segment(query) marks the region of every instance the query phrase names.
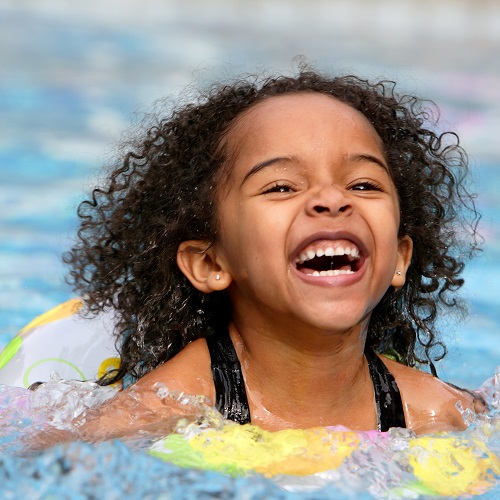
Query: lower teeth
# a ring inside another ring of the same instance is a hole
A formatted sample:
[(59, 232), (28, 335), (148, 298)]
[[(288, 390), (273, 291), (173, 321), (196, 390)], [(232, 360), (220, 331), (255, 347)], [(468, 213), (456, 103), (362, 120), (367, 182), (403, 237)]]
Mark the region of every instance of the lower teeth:
[(343, 274), (354, 274), (354, 271), (350, 270), (328, 270), (326, 271), (315, 271), (310, 275), (315, 276), (335, 276)]

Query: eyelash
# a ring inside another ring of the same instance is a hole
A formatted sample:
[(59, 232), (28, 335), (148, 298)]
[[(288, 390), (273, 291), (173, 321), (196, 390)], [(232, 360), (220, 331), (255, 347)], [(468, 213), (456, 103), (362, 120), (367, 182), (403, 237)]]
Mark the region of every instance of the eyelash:
[[(350, 190), (365, 191), (383, 191), (383, 190), (382, 186), (372, 181), (361, 181), (363, 182), (358, 182), (352, 186), (351, 186)], [(359, 187), (364, 187), (360, 190)]]
[(263, 194), (276, 193), (285, 193), (292, 192), (294, 191), (294, 187), (290, 184), (285, 182), (276, 182), (273, 186), (267, 189), (263, 192)]
[[(263, 194), (267, 194), (276, 193), (283, 194), (295, 191), (294, 186), (292, 184), (284, 182), (276, 182), (273, 186), (263, 191)], [(382, 186), (372, 181), (361, 181), (363, 182), (358, 182), (351, 186), (349, 189), (357, 191), (377, 191), (382, 192), (383, 190)]]

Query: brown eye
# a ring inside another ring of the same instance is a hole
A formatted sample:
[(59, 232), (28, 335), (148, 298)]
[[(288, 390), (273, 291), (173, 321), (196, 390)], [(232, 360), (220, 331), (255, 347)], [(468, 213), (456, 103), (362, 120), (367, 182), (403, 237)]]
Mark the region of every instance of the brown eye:
[(360, 191), (383, 191), (382, 187), (379, 185), (373, 182), (369, 181), (362, 181), (364, 182), (359, 182), (350, 187), (351, 190)]
[(269, 188), (265, 190), (263, 194), (274, 193), (287, 193), (294, 192), (293, 186), (289, 184), (285, 183), (276, 183), (276, 184)]

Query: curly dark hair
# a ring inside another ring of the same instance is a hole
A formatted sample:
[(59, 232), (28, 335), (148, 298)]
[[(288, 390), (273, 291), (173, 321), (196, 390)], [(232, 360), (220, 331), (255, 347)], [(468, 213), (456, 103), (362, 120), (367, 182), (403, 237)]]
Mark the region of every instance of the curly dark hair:
[(93, 190), (91, 199), (82, 202), (78, 209), (81, 225), (75, 245), (63, 258), (71, 267), (69, 281), (85, 299), (87, 312), (93, 314), (111, 306), (117, 313), (116, 336), (122, 362), (120, 369), (101, 382), (108, 383), (119, 380), (126, 374), (139, 377), (171, 358), (191, 341), (211, 334), (230, 322), (231, 308), (225, 292), (204, 294), (193, 287), (175, 264), (178, 245), (185, 240), (200, 239), (213, 242), (217, 235), (217, 191), (225, 166), (224, 138), (237, 117), (255, 104), (271, 97), (287, 93), (316, 92), (332, 96), (361, 112), (373, 125), (383, 142), (391, 174), (399, 195), (401, 212), (400, 235), (409, 235), (415, 243), (405, 285), (399, 290), (390, 287), (372, 313), (366, 346), (380, 352), (390, 352), (406, 365), (427, 364), (435, 375), (433, 362), (444, 357), (446, 349), (437, 332), (436, 321), (441, 311), (464, 312), (465, 306), (455, 292), (462, 286), (464, 262), (479, 248), (476, 229), (479, 218), (472, 195), (467, 191), (468, 161), (455, 133), (434, 132), (433, 103), (410, 96), (396, 94), (394, 81), (371, 82), (352, 75), (331, 77), (302, 66), (297, 76), (245, 77), (232, 82), (212, 85), (189, 104), (180, 105), (166, 118), (155, 118), (135, 140), (126, 142), (105, 186)]

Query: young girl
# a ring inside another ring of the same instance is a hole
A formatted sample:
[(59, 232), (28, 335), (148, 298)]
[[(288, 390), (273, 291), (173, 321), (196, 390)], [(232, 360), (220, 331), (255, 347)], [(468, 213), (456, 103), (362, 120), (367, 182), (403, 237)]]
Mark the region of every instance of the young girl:
[[(116, 435), (127, 426), (113, 409), (123, 404), (128, 393), (141, 396), (149, 417), (134, 415), (135, 421), (153, 425), (162, 419), (162, 399), (151, 396), (160, 382), (173, 391), (205, 396), (226, 418), (242, 423), (251, 422), (269, 430), (341, 425), (357, 430), (407, 427), (418, 433), (465, 428), (457, 403), (477, 411), (479, 404), (472, 395), (438, 380), (433, 363), (447, 353), (435, 330), (438, 313), (463, 309), (455, 293), (462, 286), (463, 261), (476, 250), (474, 198), (465, 190), (467, 160), (454, 134), (438, 134), (425, 124), (430, 113), (417, 98), (397, 95), (392, 82), (371, 83), (353, 76), (329, 77), (304, 68), (297, 77), (277, 77), (255, 82), (248, 79), (213, 86), (193, 103), (179, 107), (138, 137), (112, 171), (107, 186), (96, 190), (78, 209), (82, 222), (77, 243), (65, 258), (76, 290), (84, 296), (91, 313), (112, 306), (119, 314), (116, 332), (122, 361), (121, 368), (100, 383), (137, 380), (102, 411), (96, 430)], [(433, 375), (415, 369), (414, 365), (428, 365)]]

